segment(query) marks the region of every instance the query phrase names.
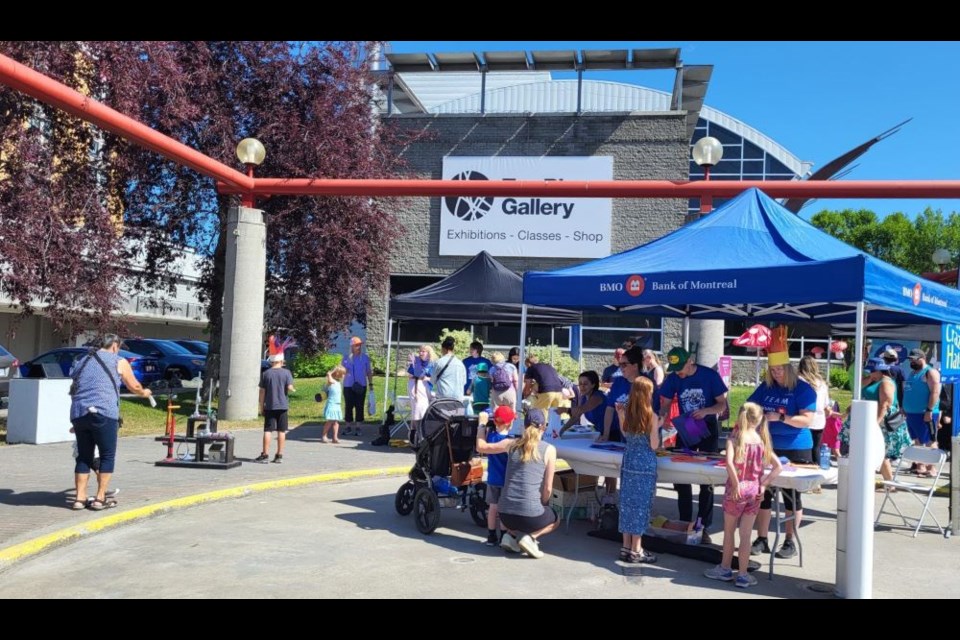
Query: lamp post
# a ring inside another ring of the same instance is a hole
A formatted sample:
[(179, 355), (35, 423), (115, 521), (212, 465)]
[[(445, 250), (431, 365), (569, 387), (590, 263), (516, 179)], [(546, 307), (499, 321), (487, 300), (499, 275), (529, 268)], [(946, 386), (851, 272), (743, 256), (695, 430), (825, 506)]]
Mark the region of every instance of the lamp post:
[[(708, 136), (699, 140), (694, 146), (692, 152), (692, 156), (697, 165), (704, 168), (704, 181), (710, 181), (710, 169), (721, 161), (723, 156), (723, 148), (721, 143), (718, 139)], [(700, 200), (700, 207), (699, 218), (712, 210), (712, 195), (703, 195)]]
[[(239, 160), (246, 166), (248, 177), (254, 178), (254, 167), (263, 163), (266, 153), (264, 145), (258, 140), (254, 138), (245, 138), (238, 143), (236, 150), (236, 154)], [(255, 203), (253, 194), (249, 193), (242, 194), (242, 206), (252, 208)]]
[(950, 251), (943, 248), (939, 248), (932, 253), (932, 260), (937, 266), (939, 271), (943, 271), (945, 266), (951, 262), (952, 257)]
[[(697, 354), (696, 363), (711, 367), (718, 362), (723, 353), (724, 333), (724, 320), (701, 320), (694, 323), (692, 328), (689, 316), (685, 316), (683, 322), (683, 341), (685, 348), (690, 348), (691, 330), (693, 328)], [(721, 142), (716, 138), (708, 136), (697, 141), (692, 150), (692, 157), (699, 167), (704, 167), (704, 180), (709, 181), (711, 168), (721, 161), (723, 154), (723, 148)], [(700, 209), (698, 215), (693, 219), (699, 219), (712, 210), (712, 196), (705, 195), (700, 197)]]
[[(220, 417), (226, 420), (240, 420), (256, 418), (258, 411), (258, 385), (260, 366), (264, 308), (266, 261), (266, 226), (263, 211), (255, 209), (255, 196), (250, 192), (242, 194), (240, 206), (230, 206), (226, 229), (226, 245), (222, 332), (222, 358), (220, 364)], [(254, 167), (261, 164), (265, 157), (265, 148), (257, 139), (246, 138), (237, 145), (237, 158), (246, 165), (248, 176), (253, 177)]]

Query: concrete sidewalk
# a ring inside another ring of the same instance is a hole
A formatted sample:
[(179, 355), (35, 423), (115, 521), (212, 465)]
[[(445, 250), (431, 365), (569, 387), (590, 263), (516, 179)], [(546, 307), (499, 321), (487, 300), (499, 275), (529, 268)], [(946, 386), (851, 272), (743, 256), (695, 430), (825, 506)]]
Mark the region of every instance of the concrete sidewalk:
[[(345, 436), (338, 445), (320, 443), (321, 423), (306, 423), (288, 432), (283, 464), (259, 464), (251, 461), (261, 452), (262, 431), (258, 429), (235, 431), (235, 456), (244, 463), (235, 469), (213, 470), (155, 467), (154, 463), (166, 456), (166, 445), (148, 437), (120, 438), (116, 468), (111, 487), (120, 489), (117, 509), (98, 512), (69, 510), (74, 496), (72, 442), (41, 445), (11, 445), (0, 447), (0, 549), (61, 528), (93, 520), (100, 516), (146, 505), (244, 485), (335, 472), (350, 472), (366, 469), (382, 469), (405, 473), (413, 463), (413, 453), (407, 448), (373, 447), (368, 444), (376, 436), (377, 426), (365, 425), (363, 437)], [(275, 438), (271, 444), (271, 460), (276, 449)], [(95, 481), (91, 476), (90, 493), (95, 490)], [(179, 444), (180, 452), (186, 452), (187, 444)]]

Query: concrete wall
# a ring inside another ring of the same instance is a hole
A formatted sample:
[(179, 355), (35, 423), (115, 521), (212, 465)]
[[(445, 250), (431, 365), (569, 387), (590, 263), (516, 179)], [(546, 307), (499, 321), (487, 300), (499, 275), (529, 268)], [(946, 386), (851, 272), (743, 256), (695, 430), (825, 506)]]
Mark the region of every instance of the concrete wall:
[[(549, 114), (398, 116), (385, 119), (391, 124), (407, 130), (427, 132), (429, 138), (405, 148), (402, 155), (412, 173), (421, 178), (441, 179), (443, 156), (613, 156), (615, 180), (652, 179), (685, 180), (688, 176), (688, 142), (682, 113), (639, 114), (607, 114), (577, 115)], [(411, 275), (449, 274), (468, 261), (469, 257), (439, 256), (440, 199), (423, 197), (390, 200), (390, 207), (406, 230), (391, 258), (391, 273)], [(679, 227), (687, 211), (687, 201), (679, 199), (613, 199), (612, 252), (619, 252), (655, 239)], [(387, 296), (368, 302), (367, 340), (370, 350), (383, 353), (385, 349)], [(584, 259), (540, 258), (498, 258), (513, 271), (547, 270), (581, 263)], [(599, 361), (609, 361), (609, 355), (599, 354)]]

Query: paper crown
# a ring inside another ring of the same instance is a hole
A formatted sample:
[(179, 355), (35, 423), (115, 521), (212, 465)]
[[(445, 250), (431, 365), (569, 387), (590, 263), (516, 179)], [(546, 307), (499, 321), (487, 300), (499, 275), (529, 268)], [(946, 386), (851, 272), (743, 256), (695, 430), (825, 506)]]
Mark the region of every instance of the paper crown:
[(282, 340), (278, 339), (275, 335), (270, 335), (268, 339), (268, 347), (269, 355), (272, 356), (279, 354), (284, 354), (285, 350), (296, 345), (296, 341), (291, 337), (286, 338)]
[(771, 330), (771, 341), (768, 350), (768, 364), (771, 366), (779, 366), (789, 364), (787, 325), (781, 325)]

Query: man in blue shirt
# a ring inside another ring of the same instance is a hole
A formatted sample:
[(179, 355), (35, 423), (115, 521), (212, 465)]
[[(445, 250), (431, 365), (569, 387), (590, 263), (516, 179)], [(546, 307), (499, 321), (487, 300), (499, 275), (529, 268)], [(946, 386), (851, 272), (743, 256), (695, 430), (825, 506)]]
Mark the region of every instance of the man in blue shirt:
[(475, 341), (470, 344), (470, 357), (466, 358), (462, 361), (467, 373), (467, 382), (463, 389), (465, 394), (477, 375), (477, 366), (481, 363), (485, 363), (488, 371), (493, 365), (489, 359), (482, 357), (483, 345), (479, 341)]
[[(705, 421), (710, 435), (696, 443), (684, 443), (691, 450), (713, 454), (718, 450), (719, 436), (718, 416), (726, 410), (728, 389), (717, 371), (696, 364), (695, 356), (682, 347), (676, 347), (668, 352), (668, 374), (660, 390), (660, 416), (662, 421), (666, 419), (674, 396), (678, 399), (681, 416), (688, 416)], [(708, 528), (712, 525), (713, 513), (714, 489), (712, 485), (700, 485), (697, 516), (703, 527), (703, 544), (709, 544)], [(681, 520), (692, 521), (692, 485), (674, 484), (678, 497), (679, 516)]]

